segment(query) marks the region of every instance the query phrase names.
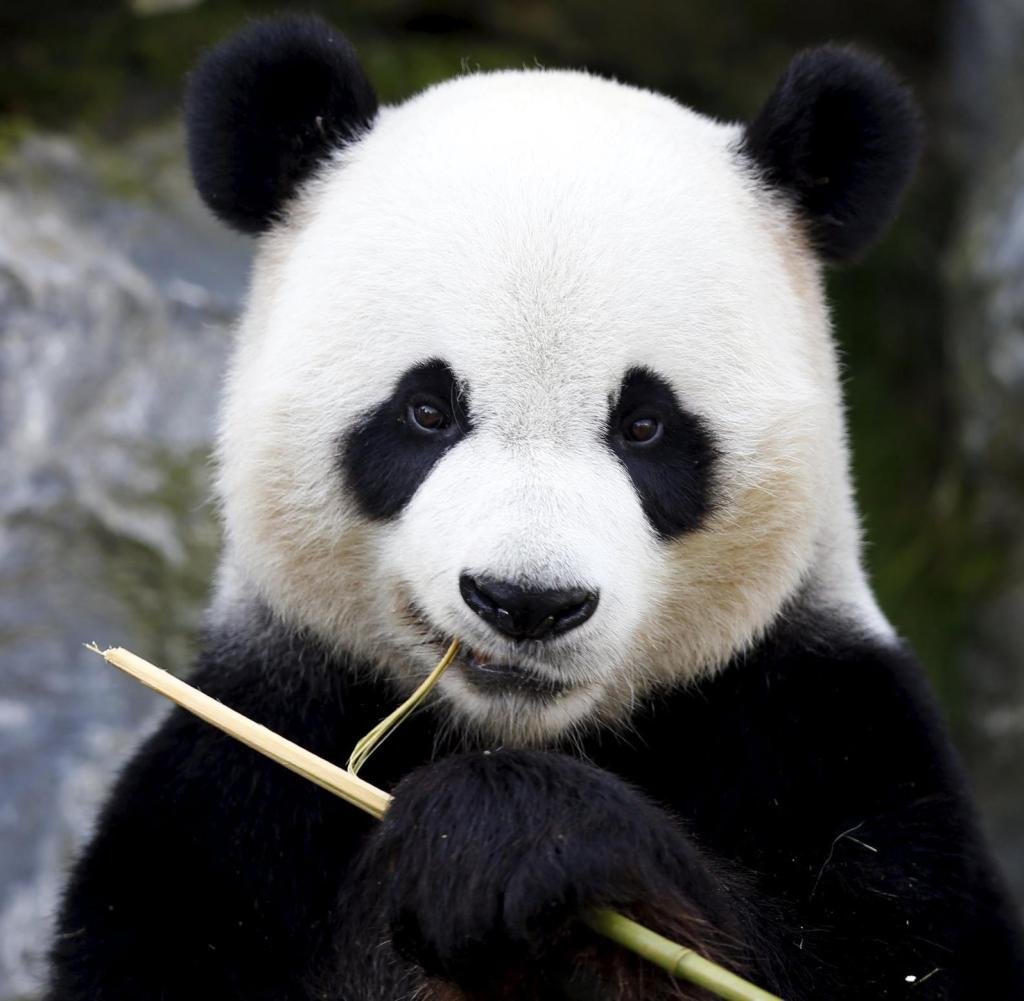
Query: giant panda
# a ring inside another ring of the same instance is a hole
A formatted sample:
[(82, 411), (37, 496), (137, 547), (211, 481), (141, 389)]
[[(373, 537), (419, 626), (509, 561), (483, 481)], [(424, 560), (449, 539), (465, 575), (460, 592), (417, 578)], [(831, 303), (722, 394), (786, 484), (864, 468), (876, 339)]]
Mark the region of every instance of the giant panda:
[(883, 63), (852, 50), (827, 46), (796, 55), (757, 116), (747, 125), (719, 123), (660, 95), (582, 72), (537, 70), (464, 74), (393, 107), (381, 107), (349, 43), (320, 19), (295, 17), (253, 24), (208, 54), (190, 79), (186, 107), (189, 153), (198, 193), (224, 222), (257, 238), (254, 271), (227, 380), (219, 430), (217, 488), (227, 538), (195, 685), (319, 754), (342, 764), (356, 740), (422, 680), (454, 637), (463, 650), (427, 707), (384, 745), (363, 774), (396, 796), (381, 824), (178, 710), (125, 768), (67, 885), (52, 951), (50, 1001), (328, 1001), (706, 997), (588, 931), (579, 918), (590, 907), (613, 906), (786, 999), (1024, 998), (1024, 954), (1017, 922), (980, 833), (965, 781), (917, 664), (879, 609), (862, 567), (836, 354), (823, 287), (823, 267), (857, 258), (883, 230), (914, 167), (921, 132), (912, 98)]

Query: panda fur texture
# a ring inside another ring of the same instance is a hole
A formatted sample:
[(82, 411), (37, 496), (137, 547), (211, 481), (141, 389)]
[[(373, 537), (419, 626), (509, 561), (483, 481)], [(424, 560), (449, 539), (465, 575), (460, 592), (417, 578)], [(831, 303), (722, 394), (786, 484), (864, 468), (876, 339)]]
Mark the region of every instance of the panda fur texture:
[(833, 46), (798, 54), (757, 118), (747, 126), (714, 122), (662, 96), (578, 72), (532, 71), (462, 75), (395, 107), (381, 107), (349, 44), (317, 18), (257, 22), (207, 55), (190, 81), (186, 112), (193, 177), (212, 211), (259, 242), (220, 422), (218, 487), (227, 540), (195, 685), (334, 762), (430, 670), (453, 635), (465, 646), (431, 703), (384, 744), (365, 773), (396, 796), (381, 824), (178, 710), (128, 764), (68, 882), (52, 953), (50, 1001), (352, 1001), (708, 997), (588, 933), (575, 918), (588, 906), (615, 906), (791, 1000), (1024, 998), (1024, 952), (1016, 918), (985, 846), (961, 770), (917, 664), (879, 611), (862, 568), (836, 357), (822, 285), (822, 264), (855, 259), (884, 230), (915, 164), (921, 134), (913, 100), (883, 63)]

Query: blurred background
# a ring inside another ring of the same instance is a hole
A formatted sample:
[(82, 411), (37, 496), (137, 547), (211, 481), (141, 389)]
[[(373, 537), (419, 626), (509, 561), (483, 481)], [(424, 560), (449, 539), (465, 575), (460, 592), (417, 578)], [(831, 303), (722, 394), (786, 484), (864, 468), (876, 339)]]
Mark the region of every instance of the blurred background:
[[(83, 839), (112, 772), (164, 707), (81, 648), (82, 641), (128, 646), (163, 666), (183, 671), (194, 649), (219, 538), (209, 494), (211, 424), (232, 321), (245, 286), (250, 244), (215, 225), (191, 193), (183, 161), (179, 108), (182, 79), (200, 51), (248, 19), (289, 5), (221, 0), (0, 0), (0, 446), (0, 1001), (33, 997), (63, 868)], [(821, 0), (797, 5), (786, 0), (629, 0), (348, 0), (305, 4), (334, 20), (355, 41), (384, 101), (398, 101), (437, 79), (492, 67), (582, 67), (671, 94), (703, 111), (728, 119), (751, 117), (796, 48), (829, 40), (852, 41), (885, 54), (912, 83), (926, 111), (930, 144), (897, 226), (862, 266), (829, 275), (845, 362), (857, 481), (869, 539), (868, 558), (883, 607), (925, 660), (972, 776), (991, 835), (1020, 901), (1024, 899), (1024, 0)]]

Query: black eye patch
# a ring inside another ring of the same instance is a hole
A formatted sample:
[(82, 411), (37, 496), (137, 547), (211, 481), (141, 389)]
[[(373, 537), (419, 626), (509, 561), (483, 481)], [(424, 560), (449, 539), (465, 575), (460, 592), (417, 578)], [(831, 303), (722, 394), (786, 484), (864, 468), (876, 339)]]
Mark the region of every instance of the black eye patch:
[[(366, 416), (355, 429), (342, 437), (339, 449), (342, 472), (363, 513), (369, 518), (384, 519), (396, 516), (410, 500), (440, 458), (471, 431), (466, 397), (455, 375), (445, 362), (435, 359), (412, 368), (402, 376), (391, 395)], [(442, 418), (434, 427), (425, 427), (415, 417), (438, 410)]]
[[(646, 368), (633, 368), (624, 375), (618, 399), (611, 404), (607, 435), (608, 445), (628, 471), (648, 520), (662, 538), (668, 539), (700, 527), (712, 509), (713, 475), (717, 451), (712, 434), (701, 419), (681, 408), (669, 384)], [(652, 421), (659, 425), (659, 433), (645, 441), (637, 441), (635, 431), (639, 427), (649, 430)]]

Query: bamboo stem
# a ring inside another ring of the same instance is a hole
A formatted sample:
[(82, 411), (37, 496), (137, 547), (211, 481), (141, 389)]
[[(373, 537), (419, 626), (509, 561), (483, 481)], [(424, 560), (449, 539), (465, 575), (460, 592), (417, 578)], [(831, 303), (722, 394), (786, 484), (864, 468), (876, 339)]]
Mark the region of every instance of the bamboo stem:
[(674, 977), (687, 980), (708, 990), (725, 1001), (781, 1001), (777, 997), (759, 988), (695, 952), (672, 941), (614, 911), (601, 909), (584, 914), (583, 920), (592, 930), (614, 941), (660, 967)]
[(145, 685), (255, 750), (378, 818), (383, 816), (392, 799), (389, 794), (219, 702), (163, 670), (122, 648), (101, 650), (94, 645), (88, 648), (100, 654), (109, 662)]
[[(243, 715), (123, 648), (101, 649), (92, 643), (87, 648), (102, 656), (105, 660), (156, 692), (243, 743), (379, 819), (383, 816), (393, 799), (389, 794)], [(612, 911), (598, 910), (585, 915), (584, 921), (597, 933), (659, 966), (672, 976), (700, 985), (725, 1001), (782, 1001), (695, 953)], [(453, 642), (444, 660), (412, 697), (371, 733), (386, 733), (423, 697), (455, 656), (458, 646)], [(377, 742), (371, 741), (366, 755)]]

